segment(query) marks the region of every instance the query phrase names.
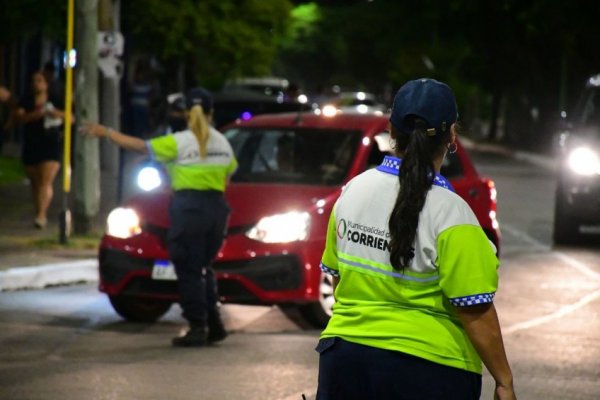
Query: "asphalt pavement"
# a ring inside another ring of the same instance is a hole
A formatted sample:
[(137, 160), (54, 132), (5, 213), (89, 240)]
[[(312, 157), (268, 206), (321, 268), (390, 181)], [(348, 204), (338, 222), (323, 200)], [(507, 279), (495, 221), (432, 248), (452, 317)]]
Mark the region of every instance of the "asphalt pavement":
[[(59, 215), (65, 201), (71, 208), (73, 193), (65, 196), (62, 186), (62, 170), (56, 178), (54, 199), (51, 205), (47, 227), (41, 230), (34, 227), (34, 215), (30, 189), (27, 181), (0, 186), (0, 207), (3, 211), (0, 220), (0, 291), (12, 290), (37, 289), (52, 286), (97, 281), (97, 259), (98, 243), (93, 239), (89, 239), (83, 244), (73, 245), (74, 240), (69, 239), (66, 244), (60, 244)], [(556, 168), (555, 161), (550, 157), (538, 154), (511, 150), (499, 145), (486, 143), (477, 143), (466, 138), (461, 138), (464, 148), (503, 154), (550, 169)], [(108, 210), (102, 210), (92, 224), (92, 230), (97, 233), (102, 231), (105, 217)], [(3, 149), (3, 155), (16, 156), (19, 148), (10, 144)]]

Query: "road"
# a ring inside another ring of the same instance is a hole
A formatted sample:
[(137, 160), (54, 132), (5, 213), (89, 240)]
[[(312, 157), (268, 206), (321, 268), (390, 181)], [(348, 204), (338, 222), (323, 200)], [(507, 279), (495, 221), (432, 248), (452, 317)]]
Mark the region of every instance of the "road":
[[(314, 349), (319, 331), (303, 330), (289, 320), (275, 307), (224, 306), (225, 324), (234, 332), (222, 345), (199, 349), (174, 349), (169, 346), (170, 338), (185, 326), (176, 306), (157, 324), (132, 324), (120, 320), (111, 309), (107, 300), (91, 285), (77, 285), (43, 290), (0, 293), (0, 399), (172, 399), (301, 400), (303, 393), (309, 399), (314, 398), (318, 358)], [(501, 254), (501, 284), (495, 300), (499, 313), (519, 399), (568, 400), (596, 400), (600, 398), (600, 248), (595, 241), (579, 247), (555, 248), (551, 247), (551, 236), (554, 178), (551, 172), (529, 164), (486, 153), (473, 155), (478, 169), (495, 180), (498, 189), (499, 215), (503, 234)], [(482, 399), (491, 399), (492, 381), (486, 372)]]

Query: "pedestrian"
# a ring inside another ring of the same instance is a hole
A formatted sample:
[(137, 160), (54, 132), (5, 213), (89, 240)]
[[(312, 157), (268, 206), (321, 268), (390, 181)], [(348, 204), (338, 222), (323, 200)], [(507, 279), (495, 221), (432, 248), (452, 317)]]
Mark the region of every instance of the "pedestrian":
[(131, 135), (140, 138), (146, 138), (150, 132), (151, 105), (155, 90), (152, 83), (150, 69), (145, 63), (139, 62), (136, 66), (131, 84), (129, 88), (129, 99), (131, 122)]
[(179, 347), (202, 346), (223, 340), (227, 334), (220, 316), (215, 275), (211, 264), (223, 242), (228, 217), (230, 210), (223, 195), (228, 180), (237, 167), (237, 162), (230, 144), (224, 136), (210, 125), (213, 112), (213, 99), (211, 93), (203, 88), (196, 88), (186, 92), (185, 100), (188, 128), (182, 131), (146, 140), (125, 134), (96, 123), (88, 122), (83, 125), (82, 132), (94, 137), (105, 138), (125, 149), (145, 154), (165, 164), (169, 174), (173, 193), (169, 208), (170, 225), (167, 240), (169, 255), (175, 267), (179, 287), (180, 301), (184, 317), (189, 323), (189, 329), (184, 336), (173, 338), (172, 344)]
[(496, 248), (486, 237), (469, 205), (454, 192), (449, 182), (439, 174), (446, 153), (455, 151), (457, 130), (457, 107), (453, 93), (447, 85), (431, 78), (408, 81), (395, 95), (390, 118), (390, 135), (397, 156), (386, 156), (382, 164), (359, 175), (348, 183), (336, 203), (331, 214), (321, 269), (333, 276), (335, 301), (332, 316), (322, 334), (316, 350), (320, 353), (317, 400), (387, 399), (462, 400), (479, 399), (482, 385), (482, 360), (496, 382), (495, 399), (515, 400), (512, 374), (507, 360), (493, 299), (498, 283)]
[(53, 198), (53, 183), (60, 168), (60, 161), (62, 150), (62, 127), (64, 115), (62, 99), (51, 96), (47, 82), (43, 72), (37, 71), (32, 74), (31, 81), (31, 92), (25, 96), (19, 101), (16, 112), (16, 122), (23, 124), (22, 155), (22, 161), (25, 167), (26, 174), (30, 182), (35, 210), (34, 226), (41, 230), (47, 225), (47, 212)]
[(46, 79), (48, 86), (48, 91), (52, 98), (57, 98), (64, 99), (64, 91), (65, 85), (62, 79), (57, 76), (56, 69), (53, 61), (50, 60), (45, 63), (43, 67), (42, 71)]

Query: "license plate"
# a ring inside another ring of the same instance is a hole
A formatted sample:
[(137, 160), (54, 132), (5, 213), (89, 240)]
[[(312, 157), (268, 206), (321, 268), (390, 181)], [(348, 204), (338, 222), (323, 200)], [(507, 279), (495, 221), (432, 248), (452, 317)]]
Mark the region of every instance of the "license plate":
[(167, 260), (157, 260), (154, 264), (152, 272), (152, 279), (159, 280), (177, 280), (177, 278), (173, 264)]

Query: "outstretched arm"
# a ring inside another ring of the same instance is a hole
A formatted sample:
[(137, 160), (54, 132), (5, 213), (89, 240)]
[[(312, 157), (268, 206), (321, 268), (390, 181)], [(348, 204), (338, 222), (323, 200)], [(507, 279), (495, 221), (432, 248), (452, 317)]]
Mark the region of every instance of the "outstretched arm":
[(481, 358), (484, 364), (495, 380), (496, 384), (495, 395), (494, 399), (503, 400), (515, 400), (516, 396), (514, 392), (513, 383), (513, 376), (506, 355), (499, 323), (496, 311), (493, 303), (487, 304), (456, 308), (458, 316), (462, 323), (471, 341)]
[(95, 137), (102, 138), (106, 138), (124, 149), (138, 152), (144, 154), (148, 153), (146, 142), (142, 139), (119, 132), (112, 129), (96, 123), (86, 122), (80, 129), (82, 133)]

